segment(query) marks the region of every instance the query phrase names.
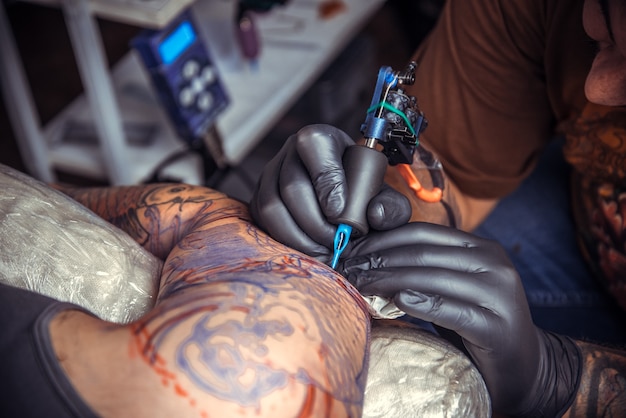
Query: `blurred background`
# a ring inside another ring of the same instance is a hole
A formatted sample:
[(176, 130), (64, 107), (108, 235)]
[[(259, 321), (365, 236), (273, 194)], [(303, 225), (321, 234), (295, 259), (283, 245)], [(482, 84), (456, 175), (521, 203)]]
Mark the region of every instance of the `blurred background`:
[[(353, 32), (343, 41), (345, 45), (336, 53), (330, 54), (329, 62), (293, 97), (285, 110), (277, 112), (276, 119), (239, 161), (221, 166), (205, 160), (202, 182), (243, 200), (248, 200), (262, 168), (276, 152), (286, 138), (305, 125), (313, 123), (330, 123), (344, 130), (356, 139), (370, 101), (380, 66), (390, 66), (395, 69), (403, 69), (414, 50), (435, 23), (444, 0), (387, 0), (374, 7), (374, 11), (361, 21)], [(34, 2), (26, 1), (4, 1), (3, 5), (11, 34), (23, 65), (23, 71), (31, 91), (34, 105), (41, 127), (53, 121), (66, 107), (85, 92), (76, 60), (76, 55), (63, 11), (54, 1), (38, 0)], [(129, 42), (143, 30), (142, 25), (130, 24), (95, 14), (94, 19), (104, 47), (106, 63), (111, 70), (130, 52)], [(28, 173), (28, 159), (20, 151), (8, 109), (14, 102), (5, 90), (0, 107), (0, 163)], [(87, 175), (53, 166), (56, 181), (79, 185), (104, 185), (113, 183), (107, 176)], [(341, 13), (349, 13), (360, 4), (358, 0), (350, 2), (326, 2), (328, 6), (334, 6), (337, 17), (331, 16), (327, 19), (341, 19)], [(290, 0), (272, 8), (268, 13), (283, 13), (283, 18), (291, 15)], [(138, 182), (186, 180), (167, 174), (138, 180)], [(320, 14), (324, 2), (294, 0), (301, 7), (317, 7)], [(231, 106), (247, 98), (230, 93)], [(258, 64), (261, 72), (276, 63), (267, 63), (261, 59)], [(220, 72), (228, 82), (228, 67), (222, 66)], [(229, 132), (220, 132), (221, 141), (229, 141)], [(6, 51), (1, 51), (0, 60), (8, 60)], [(270, 46), (261, 44), (261, 55)], [(217, 2), (226, 0), (198, 0), (198, 2)], [(251, 73), (245, 76), (253, 79), (255, 71), (247, 70)], [(198, 26), (211, 23), (195, 20)], [(156, 159), (165, 159), (166, 155), (156, 155)], [(297, 72), (290, 77), (298, 77)], [(258, 83), (264, 82), (260, 76)]]

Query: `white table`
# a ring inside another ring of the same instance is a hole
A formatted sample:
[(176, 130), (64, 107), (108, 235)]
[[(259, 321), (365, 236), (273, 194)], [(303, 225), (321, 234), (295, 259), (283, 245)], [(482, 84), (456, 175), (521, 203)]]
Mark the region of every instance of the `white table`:
[[(78, 175), (107, 180), (112, 184), (135, 184), (144, 181), (161, 161), (185, 148), (185, 144), (177, 138), (165, 113), (158, 104), (142, 64), (134, 52), (130, 51), (109, 74), (94, 19), (94, 15), (142, 26), (161, 27), (187, 7), (194, 0), (28, 0), (41, 3), (62, 4), (86, 93), (75, 100), (44, 127), (40, 127), (30, 94), (8, 29), (0, 30), (0, 47), (4, 51), (13, 49), (14, 56), (0, 64), (0, 74), (7, 103), (11, 100), (10, 115), (25, 162), (32, 174), (44, 181), (54, 181), (54, 167)], [(291, 0), (286, 7), (277, 7), (257, 20), (262, 40), (262, 51), (255, 71), (222, 47), (233, 39), (222, 36), (231, 21), (230, 13), (234, 0), (197, 0), (191, 7), (214, 58), (232, 103), (218, 118), (216, 126), (222, 137), (222, 157), (226, 164), (234, 166), (240, 163), (243, 159), (332, 61), (383, 4), (385, 0), (345, 0), (346, 10), (329, 19), (319, 19), (317, 0)], [(202, 164), (198, 156), (193, 155), (167, 166), (168, 174), (194, 184), (203, 183)], [(93, 124), (101, 140), (100, 145), (68, 143), (62, 141), (68, 122)], [(154, 127), (156, 133), (150, 146), (137, 146), (128, 144), (123, 126), (130, 123)], [(0, 5), (0, 27), (7, 28), (4, 12)], [(143, 10), (130, 11), (136, 2), (144, 6)], [(19, 105), (14, 104), (16, 95), (21, 97)]]

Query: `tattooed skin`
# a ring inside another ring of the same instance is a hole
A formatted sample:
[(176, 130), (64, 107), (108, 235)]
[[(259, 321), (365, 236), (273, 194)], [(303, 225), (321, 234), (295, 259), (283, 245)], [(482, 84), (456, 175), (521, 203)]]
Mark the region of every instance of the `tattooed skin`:
[(567, 131), (567, 139), (563, 154), (575, 171), (573, 178), (573, 208), (579, 234), (583, 246), (582, 250), (595, 274), (624, 310), (626, 307), (626, 107), (607, 107), (588, 103), (583, 113)]
[(576, 398), (573, 404), (563, 416), (568, 418), (581, 417), (597, 417), (614, 418), (623, 417), (626, 410), (626, 353), (622, 351), (587, 343), (577, 342), (583, 353), (583, 370), (581, 378), (581, 384)]
[[(626, 109), (622, 107), (611, 107), (588, 103), (579, 118), (567, 130), (564, 157), (574, 167), (573, 186), (573, 208), (583, 252), (595, 274), (622, 308), (626, 309)], [(575, 401), (565, 417), (622, 417), (626, 408), (626, 352), (581, 342), (577, 342), (583, 353), (583, 371), (580, 388)]]
[[(164, 259), (178, 241), (197, 225), (214, 221), (223, 218), (234, 217), (247, 221), (251, 220), (244, 205), (237, 203), (223, 194), (210, 189), (181, 184), (154, 184), (145, 186), (92, 188), (86, 189), (68, 187), (57, 185), (55, 187), (79, 202), (104, 219), (126, 232), (138, 243), (158, 257)], [(233, 204), (223, 204), (223, 202), (233, 202)]]
[[(270, 240), (259, 241), (258, 229), (245, 226), (245, 239), (238, 225), (228, 224), (213, 229), (208, 233), (192, 233), (179, 244), (176, 255), (169, 257), (164, 268), (164, 277), (156, 309), (136, 326), (134, 332), (138, 339), (137, 343), (146, 361), (155, 365), (162, 341), (179, 326), (186, 326), (184, 319), (192, 314), (196, 316), (193, 326), (176, 350), (177, 365), (195, 385), (220, 398), (239, 402), (244, 406), (259, 406), (258, 402), (266, 393), (285, 386), (288, 380), (295, 380), (325, 392), (336, 387), (332, 397), (358, 407), (361, 403), (365, 376), (359, 372), (361, 380), (357, 386), (347, 384), (353, 371), (317, 377), (304, 369), (291, 369), (287, 366), (268, 367), (264, 360), (272, 343), (297, 334), (311, 343), (311, 356), (319, 358), (330, 371), (333, 364), (349, 364), (349, 357), (358, 346), (345, 347), (333, 341), (334, 337), (350, 330), (341, 328), (341, 321), (329, 321), (325, 316), (310, 317), (307, 312), (324, 312), (334, 318), (342, 316), (342, 306), (362, 299), (346, 299), (346, 284), (331, 270), (298, 253), (285, 254), (283, 248)], [(212, 320), (216, 315), (223, 312), (240, 312), (237, 319), (224, 322)], [(205, 293), (203, 287), (208, 283), (219, 285), (217, 292)], [(164, 321), (163, 309), (176, 312), (175, 316)], [(244, 374), (253, 374), (246, 383), (238, 383)], [(254, 238), (258, 246), (248, 246), (247, 237)], [(327, 281), (313, 284), (310, 279), (324, 277)], [(200, 361), (191, 361), (188, 356), (191, 351)]]
[(167, 392), (187, 405), (195, 406), (198, 416), (207, 417), (213, 412), (201, 406), (208, 397), (259, 413), (267, 413), (268, 398), (283, 393), (303, 393), (299, 411), (291, 416), (360, 416), (366, 377), (370, 319), (367, 306), (356, 290), (338, 273), (313, 259), (280, 244), (252, 225), (244, 205), (217, 192), (198, 187), (179, 185), (150, 185), (143, 186), (89, 190), (59, 188), (129, 234), (148, 250), (165, 259), (157, 302), (154, 309), (129, 327), (130, 358), (144, 363)]

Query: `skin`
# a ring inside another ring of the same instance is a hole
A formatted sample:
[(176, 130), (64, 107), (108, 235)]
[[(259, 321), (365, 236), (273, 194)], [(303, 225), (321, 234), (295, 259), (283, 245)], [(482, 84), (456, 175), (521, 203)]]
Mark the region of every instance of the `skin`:
[[(585, 82), (585, 96), (590, 102), (607, 106), (626, 106), (626, 2), (622, 0), (587, 0), (584, 5), (582, 20), (585, 31), (597, 47), (597, 53)], [(626, 351), (577, 340), (576, 345), (581, 349), (583, 359), (580, 386), (570, 407), (565, 413), (563, 417), (621, 417), (626, 409)], [(457, 224), (461, 230), (471, 231), (488, 215), (498, 202), (498, 199), (477, 199), (464, 194), (450, 179), (446, 179), (447, 195), (443, 198), (456, 205)], [(411, 199), (413, 213), (412, 221), (420, 221), (428, 210), (420, 207), (426, 205), (413, 197), (405, 182), (390, 170), (387, 174), (386, 181)], [(446, 224), (444, 217), (435, 213), (429, 221)]]
[[(127, 214), (117, 214), (120, 226), (129, 226), (137, 240), (156, 254), (167, 259), (166, 273), (155, 313), (134, 324), (134, 328), (114, 327), (77, 312), (67, 312), (52, 323), (51, 330), (59, 358), (75, 385), (95, 410), (105, 415), (155, 416), (186, 412), (195, 416), (203, 416), (217, 408), (221, 413), (264, 413), (277, 416), (273, 408), (300, 412), (299, 416), (325, 415), (337, 408), (339, 415), (358, 414), (358, 408), (350, 408), (351, 403), (340, 402), (328, 386), (322, 386), (326, 401), (310, 406), (305, 390), (298, 382), (286, 389), (282, 388), (255, 399), (255, 406), (246, 406), (249, 398), (241, 396), (231, 403), (197, 388), (191, 369), (178, 366), (173, 370), (160, 368), (161, 358), (174, 358), (173, 354), (190, 334), (191, 321), (201, 322), (203, 318), (191, 312), (189, 318), (164, 335), (162, 326), (181, 306), (193, 310), (195, 297), (213, 291), (228, 293), (232, 288), (207, 280), (206, 275), (199, 283), (186, 281), (198, 277), (193, 267), (190, 275), (171, 267), (175, 260), (185, 259), (185, 252), (193, 261), (194, 246), (183, 245), (180, 250), (163, 248), (152, 240), (156, 235), (175, 241), (183, 236), (177, 229), (179, 218), (171, 215), (163, 225), (171, 225), (168, 229), (155, 228), (150, 213), (143, 212), (143, 221), (137, 223)], [(586, 81), (585, 94), (590, 101), (603, 105), (626, 106), (626, 4), (620, 0), (608, 0), (603, 11), (599, 0), (590, 0), (585, 3), (583, 21), (586, 32), (598, 44), (598, 52)], [(626, 410), (626, 354), (622, 351), (578, 341), (584, 359), (580, 387), (572, 404), (564, 416), (614, 417)], [(498, 201), (474, 199), (463, 195), (453, 183), (447, 189), (455, 195), (460, 214), (464, 214), (460, 228), (471, 231), (489, 212)], [(114, 359), (107, 364), (128, 364), (121, 391), (110, 385), (111, 381), (120, 382), (109, 369), (90, 370), (105, 356)], [(149, 400), (150, 406), (157, 405), (156, 411), (135, 410), (137, 393)], [(171, 402), (162, 389), (166, 381), (170, 392), (176, 392), (178, 398)], [(263, 246), (261, 258), (276, 257), (280, 251), (273, 252)], [(217, 229), (231, 225), (225, 219), (213, 224)], [(155, 348), (151, 342), (156, 335), (164, 339)], [(166, 199), (156, 199), (157, 204), (174, 204)], [(315, 365), (312, 369), (323, 375), (323, 367)], [(353, 369), (362, 371), (365, 360), (360, 355), (361, 366)], [(238, 225), (240, 234), (245, 235), (246, 227)], [(276, 270), (285, 268), (285, 263), (276, 263)], [(296, 393), (295, 402), (289, 403), (291, 393)], [(119, 346), (136, 348), (121, 352)], [(230, 271), (218, 273), (231, 278)], [(357, 324), (363, 321), (356, 311)], [(182, 256), (166, 257), (171, 252)], [(135, 202), (132, 196), (124, 204)], [(155, 375), (164, 380), (155, 383)], [(257, 353), (247, 352), (250, 359)], [(239, 246), (233, 245), (229, 250), (234, 251)], [(187, 290), (195, 285), (193, 294)], [(166, 365), (177, 364), (171, 359)], [(94, 338), (99, 342), (94, 350)], [(293, 361), (307, 361), (304, 357)]]
[[(456, 227), (464, 231), (470, 232), (480, 224), (498, 203), (499, 199), (480, 199), (464, 194), (450, 178), (446, 177), (443, 201), (448, 202), (454, 215)], [(385, 177), (385, 182), (409, 198), (412, 211), (411, 221), (416, 222), (420, 221), (452, 226), (447, 214), (442, 205), (434, 209), (432, 204), (417, 198), (396, 169), (388, 168)], [(430, 180), (426, 172), (422, 171), (414, 171), (422, 184), (430, 187)]]
[[(596, 45), (597, 53), (585, 82), (585, 94), (588, 100), (601, 105), (614, 106), (626, 106), (626, 23), (626, 2), (619, 0), (606, 0), (603, 13), (600, 0), (587, 0), (584, 5), (582, 20), (586, 33)], [(458, 229), (471, 232), (485, 219), (498, 203), (499, 199), (490, 199), (476, 198), (465, 193), (450, 179), (446, 177), (446, 189), (444, 199), (453, 206)], [(394, 169), (389, 169), (384, 181), (410, 198), (413, 214), (412, 221), (426, 221), (448, 225), (446, 215), (441, 208), (438, 209), (417, 199), (404, 181)], [(428, 175), (423, 175), (419, 180), (428, 185)], [(610, 29), (607, 23), (607, 15), (610, 22)], [(420, 171), (414, 170), (419, 178)]]
[(573, 403), (563, 416), (567, 418), (584, 417), (620, 417), (626, 409), (626, 352), (579, 341), (575, 343), (580, 347), (583, 357), (583, 367), (580, 386)]
[(355, 417), (361, 414), (367, 362), (366, 348), (369, 341), (369, 315), (355, 289), (338, 274), (326, 266), (271, 239), (250, 223), (246, 207), (241, 203), (209, 189), (184, 185), (149, 185), (122, 188), (72, 189), (57, 187), (128, 233), (145, 248), (165, 260), (156, 307), (138, 321), (124, 326), (109, 323), (75, 310), (62, 311), (50, 323), (50, 333), (57, 358), (77, 391), (94, 411), (103, 417), (185, 417), (236, 416), (307, 417), (324, 416)]
[(589, 0), (585, 2), (583, 13), (583, 24), (586, 32), (597, 44), (598, 51), (586, 80), (585, 87), (585, 95), (593, 103), (610, 106), (621, 106), (626, 105), (626, 4), (619, 0), (609, 0), (603, 3), (598, 0)]
[[(626, 106), (626, 3), (620, 0), (609, 0), (605, 3), (603, 11), (599, 0), (586, 0), (583, 11), (583, 23), (585, 31), (598, 44), (598, 51), (586, 80), (585, 87), (585, 96), (593, 103), (611, 106)], [(580, 386), (573, 404), (563, 416), (567, 417), (618, 417), (626, 410), (626, 352), (579, 341), (577, 343), (583, 354), (583, 367)]]

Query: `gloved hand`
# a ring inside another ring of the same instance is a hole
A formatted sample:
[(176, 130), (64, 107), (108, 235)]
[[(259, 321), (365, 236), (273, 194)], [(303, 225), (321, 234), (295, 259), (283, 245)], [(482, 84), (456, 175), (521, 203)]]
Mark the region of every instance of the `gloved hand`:
[[(263, 172), (259, 184), (250, 203), (251, 214), (257, 224), (278, 241), (319, 259), (330, 259), (337, 222), (333, 222), (342, 212), (346, 203), (347, 187), (342, 161), (344, 150), (355, 143), (346, 133), (330, 125), (309, 125), (290, 137), (276, 156), (268, 163)], [(384, 186), (380, 193), (371, 200), (367, 209), (367, 217), (370, 227), (375, 230), (389, 230), (407, 222), (411, 214), (411, 207), (407, 198), (389, 187)]]
[(495, 411), (516, 416), (541, 417), (554, 417), (566, 410), (574, 399), (580, 377), (582, 358), (579, 350), (570, 338), (542, 331), (533, 324), (524, 291), (518, 274), (500, 244), (453, 229), (433, 224), (412, 223), (391, 231), (371, 234), (357, 240), (339, 270), (365, 295), (378, 295), (391, 298), (398, 307), (410, 315), (451, 330), (460, 335), (466, 348), (483, 376), (490, 393)]

